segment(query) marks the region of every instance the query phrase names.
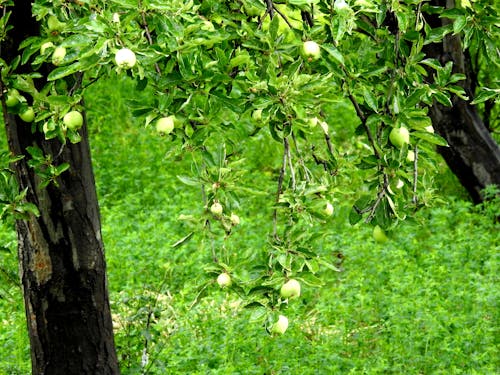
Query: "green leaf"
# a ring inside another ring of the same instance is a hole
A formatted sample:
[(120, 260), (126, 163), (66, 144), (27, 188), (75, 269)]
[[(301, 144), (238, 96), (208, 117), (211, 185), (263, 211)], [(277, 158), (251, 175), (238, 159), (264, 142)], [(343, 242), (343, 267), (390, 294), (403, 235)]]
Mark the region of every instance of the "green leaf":
[(332, 45), (327, 44), (322, 46), (322, 48), (326, 50), (333, 58), (343, 66), (345, 65), (344, 57), (338, 49)]
[(441, 64), (440, 63), (437, 59), (432, 58), (428, 58), (421, 61), (420, 63), (426, 65), (435, 69), (436, 70), (438, 70), (442, 68)]
[(371, 109), (375, 112), (378, 112), (377, 104), (377, 100), (373, 93), (373, 91), (368, 89), (367, 87), (363, 87), (363, 96), (365, 100), (365, 102), (368, 106)]
[(451, 107), (452, 105), (451, 99), (450, 99), (449, 95), (443, 92), (435, 92), (433, 95), (434, 98), (440, 103), (446, 106)]
[(70, 65), (59, 67), (51, 71), (47, 77), (48, 82), (49, 81), (54, 81), (78, 72), (80, 69), (80, 62), (76, 62)]
[(464, 28), (467, 24), (467, 19), (465, 16), (461, 15), (456, 18), (453, 23), (453, 33), (456, 34), (460, 33)]
[(355, 205), (354, 205), (350, 211), (349, 216), (349, 221), (350, 225), (354, 225), (359, 222), (362, 218), (362, 215), (356, 210)]
[(482, 103), (493, 98), (497, 100), (500, 98), (500, 89), (491, 89), (483, 87), (483, 88), (479, 89), (481, 90), (475, 98), (471, 103), (473, 105)]
[(437, 134), (424, 131), (415, 131), (410, 134), (415, 137), (421, 139), (433, 144), (440, 146), (448, 146), (447, 142), (444, 138)]
[(171, 246), (171, 247), (176, 248), (181, 246), (191, 239), (193, 237), (194, 233), (195, 232), (190, 232), (189, 234), (180, 239)]
[(183, 183), (189, 186), (200, 186), (201, 182), (200, 183), (199, 179), (193, 177), (180, 175), (177, 175), (177, 178)]
[(70, 168), (70, 164), (68, 163), (63, 163), (56, 167), (55, 175), (59, 176), (61, 174), (65, 171), (69, 169)]

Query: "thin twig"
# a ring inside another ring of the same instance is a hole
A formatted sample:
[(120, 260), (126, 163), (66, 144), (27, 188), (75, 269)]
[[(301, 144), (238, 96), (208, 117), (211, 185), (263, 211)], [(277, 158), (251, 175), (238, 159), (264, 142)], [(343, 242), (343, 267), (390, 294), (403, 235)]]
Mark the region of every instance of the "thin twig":
[[(141, 11), (141, 13), (142, 25), (146, 33), (146, 37), (148, 41), (149, 45), (153, 45), (153, 41), (151, 35), (145, 16), (145, 12), (143, 11)], [(155, 63), (155, 69), (158, 74), (161, 75), (161, 71), (158, 64), (159, 63)]]
[(292, 183), (292, 190), (295, 190), (296, 186), (296, 182), (295, 173), (293, 166), (288, 138), (286, 136), (284, 139), (284, 144), (287, 154), (288, 162), (290, 170), (290, 174)]
[(289, 27), (291, 29), (293, 29), (293, 27), (291, 23), (289, 21), (285, 14), (283, 14), (273, 3), (273, 8), (283, 19)]
[(418, 172), (418, 154), (419, 150), (418, 149), (418, 145), (416, 145), (414, 151), (414, 159), (413, 188), (413, 196), (412, 201), (414, 205), (417, 205), (418, 201), (417, 194)]
[(374, 153), (375, 157), (381, 161), (381, 157), (376, 147), (376, 143), (372, 133), (371, 130), (367, 124), (367, 119), (354, 96), (350, 93), (348, 95), (350, 100), (354, 107), (358, 117), (359, 117), (366, 132)]
[(310, 173), (306, 166), (305, 165), (304, 160), (302, 156), (301, 152), (299, 148), (297, 140), (293, 131), (291, 133), (293, 142), (295, 147), (295, 150), (299, 158), (298, 162), (304, 171), (304, 176), (307, 182), (310, 182)]
[(326, 141), (329, 152), (333, 155), (334, 151), (333, 146), (331, 142), (331, 139), (328, 133), (325, 132), (325, 141)]
[(287, 160), (288, 153), (287, 148), (288, 141), (287, 138), (284, 138), (284, 148), (282, 164), (279, 177), (278, 180), (278, 185), (276, 197), (276, 207), (274, 208), (273, 215), (273, 237), (276, 238), (277, 236), (277, 209), (278, 209), (277, 205), (279, 201), (282, 191), (283, 182), (286, 170)]
[(389, 185), (389, 183), (387, 175), (384, 172), (383, 177), (383, 184), (379, 191), (377, 195), (377, 198), (370, 210), (370, 214), (368, 216), (365, 221), (366, 223), (370, 223), (373, 219), (375, 215), (377, 207), (385, 196), (387, 192), (387, 189)]

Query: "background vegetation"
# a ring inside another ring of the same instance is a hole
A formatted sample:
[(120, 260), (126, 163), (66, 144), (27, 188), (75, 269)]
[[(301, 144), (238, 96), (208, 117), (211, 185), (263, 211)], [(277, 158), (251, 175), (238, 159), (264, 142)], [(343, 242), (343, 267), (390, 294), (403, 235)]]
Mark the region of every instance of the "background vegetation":
[[(371, 239), (371, 226), (348, 225), (348, 212), (356, 197), (342, 193), (342, 184), (348, 183), (363, 191), (363, 178), (339, 174), (334, 216), (318, 229), (329, 233), (328, 239), (319, 243), (319, 252), (340, 268), (340, 273), (325, 268), (320, 275), (327, 284), (320, 288), (305, 285), (300, 301), (287, 307), (291, 327), (282, 337), (271, 337), (260, 324), (254, 323), (255, 311), (241, 308), (238, 294), (218, 287), (210, 270), (213, 246), (223, 249), (228, 262), (234, 267), (259, 258), (268, 244), (266, 236), (272, 223), (264, 201), (274, 199), (281, 152), (279, 144), (261, 137), (269, 137), (262, 132), (244, 147), (245, 158), (252, 167), (238, 180), (242, 187), (246, 181), (258, 181), (260, 190), (239, 202), (238, 213), (242, 221), (230, 237), (196, 235), (182, 246), (172, 247), (177, 241), (190, 233), (189, 215), (197, 216), (204, 210), (200, 188), (183, 184), (176, 176), (189, 173), (194, 160), (180, 158), (177, 152), (169, 151), (170, 138), (158, 136), (131, 115), (127, 101), (135, 96), (131, 84), (126, 79), (97, 86), (87, 93), (90, 136), (101, 211), (117, 345), (123, 374), (491, 374), (500, 372), (498, 345), (499, 293), (498, 287), (500, 235), (495, 219), (500, 213), (500, 202), (494, 201), (482, 207), (471, 207), (458, 183), (442, 164), (433, 174), (435, 190), (427, 192), (434, 206), (422, 209), (390, 233), (391, 241), (378, 245)], [(0, 228), (1, 261), (0, 272), (0, 374), (30, 374), (29, 350), (21, 291), (18, 284), (15, 235), (12, 224)], [(341, 102), (331, 106), (328, 118), (340, 151), (362, 146), (353, 134), (357, 123), (351, 107)], [(351, 160), (347, 157), (342, 162), (347, 169)]]

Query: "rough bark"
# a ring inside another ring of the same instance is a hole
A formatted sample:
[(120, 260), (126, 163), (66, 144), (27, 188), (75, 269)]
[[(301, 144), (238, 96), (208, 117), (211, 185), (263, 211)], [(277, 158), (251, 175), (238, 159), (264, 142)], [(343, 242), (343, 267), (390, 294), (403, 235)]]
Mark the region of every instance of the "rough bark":
[[(453, 107), (447, 107), (436, 102), (430, 109), (429, 114), (432, 120), (434, 129), (447, 140), (450, 147), (440, 147), (439, 150), (453, 173), (457, 176), (462, 185), (466, 188), (474, 202), (478, 203), (484, 200), (480, 192), (488, 185), (496, 185), (500, 187), (500, 148), (491, 136), (476, 107), (470, 104), (474, 95), (475, 82), (471, 62), (467, 54), (463, 52), (460, 36), (448, 34), (442, 43), (430, 45), (426, 50), (428, 56), (438, 59), (443, 65), (449, 61), (453, 61), (453, 73), (464, 73), (468, 79), (461, 83), (469, 97), (470, 101), (463, 100), (456, 96), (452, 97)], [(441, 26), (451, 21), (445, 18), (440, 19), (429, 17), (429, 20), (434, 27)], [(453, 7), (453, 1), (443, 1), (435, 0), (434, 5)]]
[[(81, 129), (82, 141), (77, 144), (67, 144), (63, 147), (58, 140), (45, 140), (42, 132), (31, 132), (31, 126), (11, 115), (6, 114), (6, 109), (3, 105), (9, 148), (14, 155), (22, 155), (26, 157), (13, 165), (21, 189), (27, 189), (27, 200), (38, 207), (41, 216), (17, 221), (19, 268), (23, 289), (28, 328), (31, 347), (32, 371), (34, 375), (118, 374), (119, 372), (113, 337), (112, 322), (108, 297), (104, 251), (100, 228), (100, 219), (86, 126)], [(16, 0), (12, 20), (14, 28), (10, 33), (8, 43), (2, 46), (2, 57), (8, 61), (17, 54), (19, 42), (31, 33), (36, 33), (38, 27), (31, 15), (31, 0)], [(27, 146), (37, 146), (47, 155), (52, 155), (56, 165), (66, 162), (70, 164), (70, 170), (63, 173), (57, 180), (59, 187), (52, 184), (43, 190), (39, 188), (40, 179), (27, 163), (30, 157), (26, 150)]]

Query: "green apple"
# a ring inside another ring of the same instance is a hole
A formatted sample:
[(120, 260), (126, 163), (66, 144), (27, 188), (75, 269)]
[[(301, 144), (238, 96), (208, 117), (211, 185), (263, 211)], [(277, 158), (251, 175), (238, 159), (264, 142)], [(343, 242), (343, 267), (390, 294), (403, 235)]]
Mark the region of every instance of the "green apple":
[(48, 121), (43, 124), (43, 132), (46, 133), (53, 131), (56, 127), (54, 122), (52, 121)]
[(346, 2), (345, 0), (335, 0), (334, 7), (334, 9), (337, 13), (347, 15), (352, 12), (352, 11), (350, 7)]
[(256, 3), (252, 1), (245, 1), (243, 6), (245, 14), (250, 17), (255, 17), (260, 15), (263, 13), (264, 9), (262, 9), (257, 6), (258, 2)]
[(175, 116), (171, 115), (173, 116), (163, 117), (157, 120), (156, 125), (156, 129), (158, 133), (167, 135), (171, 133), (173, 130), (175, 126)]
[(223, 288), (229, 287), (232, 283), (232, 281), (230, 276), (228, 273), (224, 272), (224, 273), (219, 274), (217, 278), (217, 282), (220, 287)]
[(261, 121), (262, 119), (262, 114), (263, 110), (261, 109), (257, 109), (252, 112), (252, 118), (256, 121)]
[(233, 213), (231, 213), (230, 220), (232, 225), (235, 226), (240, 224), (240, 220), (239, 216)]
[(288, 327), (289, 323), (288, 319), (284, 316), (279, 314), (278, 321), (273, 324), (270, 331), (272, 332), (270, 333), (284, 334)]
[(47, 26), (49, 30), (51, 33), (56, 32), (62, 31), (65, 27), (67, 25), (63, 22), (59, 21), (59, 20), (56, 16), (52, 15), (48, 18), (47, 25)]
[(219, 202), (215, 202), (211, 205), (210, 209), (211, 213), (216, 216), (220, 216), (222, 213), (223, 211), (223, 207)]
[(11, 89), (7, 92), (6, 96), (5, 101), (7, 107), (12, 107), (16, 106), (19, 102), (20, 95), (17, 89)]
[(407, 128), (403, 126), (401, 127), (392, 129), (389, 135), (389, 139), (391, 143), (395, 146), (399, 148), (402, 148), (404, 144), (409, 144), (410, 138), (410, 134)]
[(321, 51), (320, 52), (320, 47), (317, 42), (311, 41), (307, 41), (303, 43), (302, 49), (303, 55), (307, 58), (311, 60), (314, 60), (320, 57)]
[(307, 120), (307, 124), (308, 124), (310, 128), (312, 128), (316, 127), (319, 123), (320, 122), (318, 118), (316, 117), (312, 117), (314, 118), (311, 118)]
[(204, 20), (203, 22), (203, 26), (201, 26), (201, 30), (212, 32), (216, 31), (214, 26), (213, 23), (208, 20)]
[(413, 152), (415, 151), (409, 150), (408, 151), (406, 158), (408, 162), (414, 162), (415, 158), (415, 153)]
[(127, 48), (123, 48), (119, 50), (118, 50), (115, 55), (115, 61), (118, 67), (122, 68), (123, 69), (129, 69), (136, 65), (136, 57), (135, 53), (131, 50)]
[(47, 50), (54, 47), (54, 44), (51, 42), (46, 42), (42, 44), (40, 48), (40, 54), (43, 55), (44, 55)]
[(64, 47), (60, 47), (60, 46), (55, 48), (53, 53), (52, 56), (52, 63), (57, 66), (61, 64), (63, 61), (66, 55), (66, 48)]
[(78, 111), (69, 111), (63, 118), (63, 122), (65, 126), (69, 129), (74, 130), (78, 130), (83, 124), (83, 118), (82, 114)]
[(283, 284), (280, 290), (280, 296), (283, 298), (294, 298), (299, 297), (301, 292), (301, 288), (300, 284), (297, 280), (293, 279), (289, 279), (285, 284)]
[(384, 231), (380, 226), (376, 225), (373, 230), (373, 237), (377, 243), (384, 243), (388, 241), (388, 238)]
[(30, 123), (34, 121), (35, 117), (35, 113), (32, 107), (28, 107), (23, 110), (23, 111), (19, 113), (19, 117), (25, 122)]
[(323, 213), (327, 216), (332, 216), (334, 211), (334, 207), (333, 206), (330, 202), (326, 202), (325, 206), (323, 210)]

